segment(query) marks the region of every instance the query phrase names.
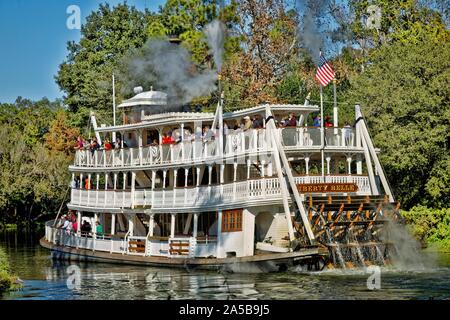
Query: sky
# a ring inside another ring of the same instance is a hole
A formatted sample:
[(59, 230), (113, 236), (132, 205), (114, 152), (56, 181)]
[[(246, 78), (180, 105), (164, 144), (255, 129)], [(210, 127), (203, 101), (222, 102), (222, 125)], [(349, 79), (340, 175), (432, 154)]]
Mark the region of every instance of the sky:
[[(67, 54), (67, 42), (80, 40), (80, 30), (67, 28), (67, 21), (71, 14), (66, 12), (69, 6), (75, 5), (80, 8), (82, 24), (90, 12), (98, 8), (99, 4), (106, 2), (113, 6), (124, 1), (121, 0), (0, 0), (0, 103), (12, 103), (19, 96), (33, 100), (38, 100), (45, 97), (51, 100), (64, 97), (55, 81), (54, 77), (58, 70), (59, 65), (64, 61)], [(166, 0), (127, 0), (128, 5), (133, 5), (140, 10), (149, 9), (155, 12), (160, 5), (164, 4)]]

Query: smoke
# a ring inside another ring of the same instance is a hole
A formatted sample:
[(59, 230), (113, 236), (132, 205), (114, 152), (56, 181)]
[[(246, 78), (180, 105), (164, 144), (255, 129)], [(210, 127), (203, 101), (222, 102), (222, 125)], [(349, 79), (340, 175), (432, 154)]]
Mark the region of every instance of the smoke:
[(321, 30), (322, 24), (322, 19), (331, 0), (297, 0), (297, 10), (304, 13), (298, 27), (299, 29), (299, 41), (304, 48), (307, 49), (313, 59), (317, 63), (319, 60), (319, 51), (324, 48), (325, 40), (324, 32)]
[(223, 23), (219, 20), (215, 20), (208, 24), (205, 28), (204, 33), (207, 39), (208, 44), (211, 49), (216, 67), (218, 72), (220, 72), (222, 65), (222, 60), (224, 52), (225, 31), (225, 27)]
[(180, 106), (190, 103), (195, 98), (208, 95), (215, 90), (218, 77), (218, 72), (222, 65), (222, 59), (224, 51), (225, 27), (220, 21), (215, 20), (204, 28), (204, 34), (214, 60), (216, 69), (208, 69), (202, 70), (195, 65), (188, 50), (180, 45), (159, 39), (150, 39), (138, 52), (127, 58), (125, 62), (129, 79), (128, 85), (125, 90), (130, 91), (130, 85), (140, 85), (147, 88), (151, 85), (156, 89), (166, 92), (169, 98), (170, 106), (165, 107), (163, 111), (169, 111), (178, 110)]
[(213, 70), (208, 70), (198, 71), (192, 61), (190, 53), (182, 46), (165, 41), (152, 39), (147, 42), (142, 49), (141, 54), (130, 61), (128, 65), (129, 71), (134, 78), (141, 79), (145, 82), (150, 81), (154, 87), (167, 93), (171, 104), (178, 106), (191, 102), (194, 98), (207, 95), (216, 89), (217, 73)]
[(411, 270), (418, 271), (428, 269), (436, 268), (436, 257), (430, 254), (426, 254), (422, 251), (420, 243), (410, 234), (404, 225), (400, 224), (390, 219), (389, 222), (385, 225), (381, 234), (380, 235), (380, 240), (391, 244), (390, 252), (390, 256), (393, 266), (401, 270)]

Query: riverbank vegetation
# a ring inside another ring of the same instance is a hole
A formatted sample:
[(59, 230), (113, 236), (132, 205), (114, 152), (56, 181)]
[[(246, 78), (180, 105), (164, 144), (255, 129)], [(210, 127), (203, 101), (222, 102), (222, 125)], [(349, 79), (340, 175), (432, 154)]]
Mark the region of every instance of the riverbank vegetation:
[[(55, 79), (65, 94), (62, 101), (43, 100), (35, 102), (20, 98), (13, 104), (0, 104), (0, 223), (31, 223), (53, 217), (66, 194), (70, 179), (67, 167), (73, 158), (72, 147), (79, 132), (86, 136), (93, 135), (88, 122), (89, 111), (94, 110), (100, 123), (112, 123), (111, 78), (115, 73), (118, 102), (133, 95), (132, 86), (142, 85), (146, 89), (170, 90), (174, 83), (158, 81), (149, 69), (143, 75), (136, 71), (136, 61), (143, 61), (152, 41), (174, 39), (191, 55), (193, 73), (220, 69), (221, 85), (225, 93), (225, 110), (231, 110), (266, 102), (279, 103), (303, 103), (309, 94), (312, 103), (318, 103), (319, 89), (314, 80), (318, 50), (322, 48), (336, 72), (340, 125), (354, 121), (354, 105), (360, 102), (375, 145), (382, 149), (381, 160), (394, 192), (415, 235), (425, 243), (445, 250), (450, 242), (449, 224), (450, 188), (450, 154), (448, 148), (450, 132), (450, 53), (449, 8), (446, 1), (377, 0), (370, 2), (382, 9), (379, 29), (367, 27), (367, 1), (302, 1), (297, 11), (295, 1), (247, 0), (238, 1), (198, 0), (168, 0), (158, 12), (140, 11), (125, 3), (113, 7), (103, 4), (88, 16), (82, 28), (80, 42), (69, 42), (67, 58), (61, 64)], [(225, 50), (219, 67), (208, 46), (203, 31), (206, 25), (215, 19), (220, 19), (226, 26)], [(187, 108), (213, 109), (219, 95), (214, 91), (185, 103)], [(332, 85), (324, 89), (325, 114), (332, 115)]]
[(7, 256), (1, 247), (0, 250), (0, 294), (3, 292), (14, 289), (18, 287), (17, 280), (18, 279), (11, 275), (9, 264), (7, 258)]

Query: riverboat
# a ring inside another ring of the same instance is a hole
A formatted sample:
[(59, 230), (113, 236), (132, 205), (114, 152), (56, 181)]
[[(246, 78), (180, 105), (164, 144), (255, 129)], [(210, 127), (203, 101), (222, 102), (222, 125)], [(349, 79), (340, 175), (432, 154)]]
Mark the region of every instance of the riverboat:
[[(47, 221), (41, 245), (51, 250), (54, 258), (174, 267), (215, 269), (277, 271), (297, 265), (309, 270), (319, 270), (326, 266), (343, 268), (388, 263), (390, 250), (389, 240), (384, 229), (389, 220), (398, 216), (399, 205), (395, 200), (378, 157), (380, 150), (374, 147), (360, 106), (356, 105), (354, 124), (338, 128), (337, 107), (334, 111), (334, 126), (312, 126), (306, 122), (314, 114), (324, 114), (320, 107), (306, 100), (304, 104), (265, 104), (226, 113), (222, 97), (214, 113), (177, 111), (164, 112), (170, 104), (166, 93), (152, 90), (141, 92), (118, 106), (123, 116), (123, 125), (98, 125), (95, 113), (91, 113), (91, 121), (98, 143), (121, 136), (120, 146), (110, 150), (77, 150), (73, 164), (69, 167), (73, 181), (82, 181), (70, 188), (70, 201), (66, 206), (75, 213), (78, 227), (88, 221), (93, 228), (87, 232), (77, 228), (76, 232), (62, 229), (57, 220)], [(260, 126), (239, 126), (241, 119), (256, 118)], [(294, 116), (295, 125), (283, 126), (283, 119)], [(97, 221), (102, 227), (102, 233), (96, 230)]]

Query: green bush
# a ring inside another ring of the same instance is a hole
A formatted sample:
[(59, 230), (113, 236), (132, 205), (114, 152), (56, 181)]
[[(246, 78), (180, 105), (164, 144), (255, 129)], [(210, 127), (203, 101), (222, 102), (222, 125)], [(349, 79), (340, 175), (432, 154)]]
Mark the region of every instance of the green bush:
[(410, 211), (402, 211), (402, 215), (406, 220), (414, 236), (427, 246), (444, 251), (450, 251), (450, 208), (438, 209), (432, 209), (421, 205), (413, 207)]
[(4, 251), (0, 247), (0, 292), (6, 291), (7, 290), (12, 289), (16, 281), (15, 281), (14, 277), (10, 275), (10, 271), (9, 264), (7, 260), (7, 257)]

